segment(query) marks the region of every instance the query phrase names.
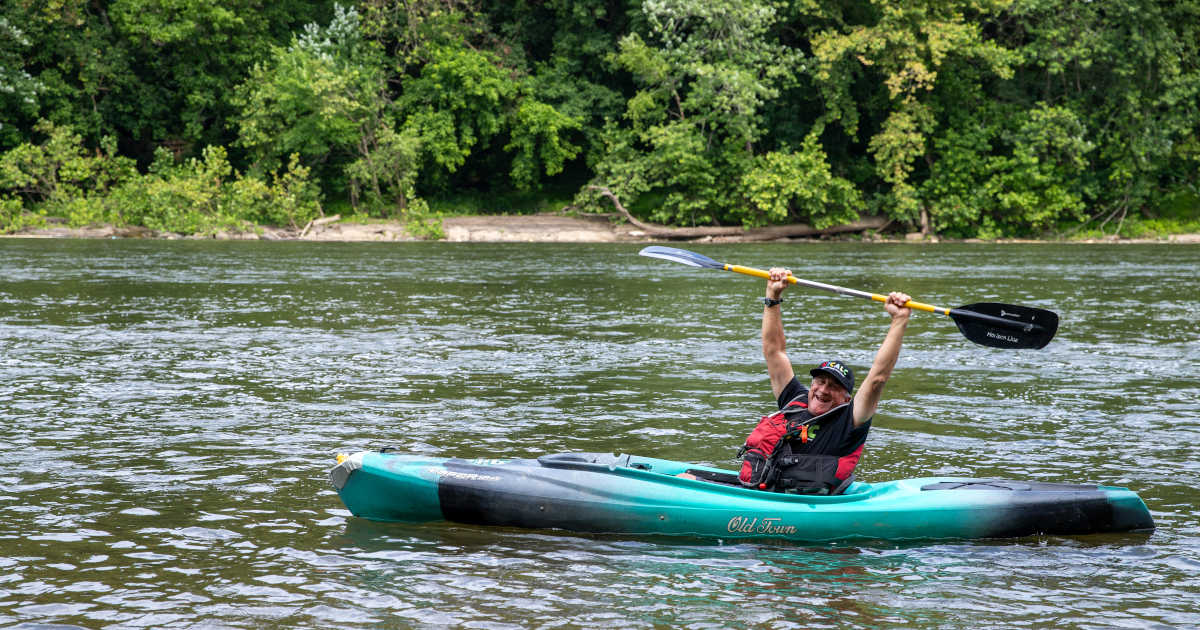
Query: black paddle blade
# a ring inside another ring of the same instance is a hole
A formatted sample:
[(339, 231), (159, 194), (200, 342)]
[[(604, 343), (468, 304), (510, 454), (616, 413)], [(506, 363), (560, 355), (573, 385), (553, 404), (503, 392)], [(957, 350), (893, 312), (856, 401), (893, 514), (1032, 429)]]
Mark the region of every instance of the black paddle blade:
[(1040, 349), (1048, 344), (1057, 331), (1059, 319), (1056, 313), (1043, 309), (999, 303), (977, 303), (952, 309), (948, 313), (964, 336), (978, 344), (991, 347), (1009, 349)]
[(647, 246), (638, 253), (643, 256), (659, 258), (691, 266), (698, 267), (724, 270), (725, 265), (713, 259), (691, 251), (676, 248), (660, 246)]

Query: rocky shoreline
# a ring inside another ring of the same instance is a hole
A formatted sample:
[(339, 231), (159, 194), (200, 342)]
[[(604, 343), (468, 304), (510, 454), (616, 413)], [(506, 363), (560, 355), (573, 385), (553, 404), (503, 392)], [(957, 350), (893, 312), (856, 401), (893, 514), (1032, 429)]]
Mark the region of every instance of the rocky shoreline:
[[(663, 237), (650, 235), (632, 224), (614, 222), (609, 216), (601, 215), (570, 216), (549, 214), (531, 215), (495, 215), (450, 217), (443, 220), (442, 228), (446, 242), (560, 242), (581, 243), (662, 241)], [(266, 227), (250, 232), (221, 232), (210, 235), (184, 236), (172, 233), (159, 233), (143, 227), (116, 227), (108, 225), (74, 228), (55, 226), (27, 230), (2, 236), (17, 238), (153, 238), (170, 239), (197, 238), (225, 240), (285, 240), (351, 242), (388, 241), (412, 241), (419, 240), (409, 235), (401, 222), (343, 222), (331, 217), (327, 220), (316, 221), (300, 230), (285, 228)], [(1178, 234), (1158, 239), (1092, 239), (1077, 242), (1108, 243), (1200, 243), (1200, 234)], [(886, 236), (871, 234), (868, 240), (886, 242), (938, 242), (938, 237), (923, 237), (919, 234)], [(742, 242), (748, 240), (734, 236), (718, 236), (687, 240), (707, 242)], [(965, 242), (1048, 242), (1043, 240), (1006, 239), (1002, 241), (981, 241), (973, 239)], [(777, 239), (787, 241), (813, 241), (813, 237)], [(848, 238), (844, 234), (834, 238)]]

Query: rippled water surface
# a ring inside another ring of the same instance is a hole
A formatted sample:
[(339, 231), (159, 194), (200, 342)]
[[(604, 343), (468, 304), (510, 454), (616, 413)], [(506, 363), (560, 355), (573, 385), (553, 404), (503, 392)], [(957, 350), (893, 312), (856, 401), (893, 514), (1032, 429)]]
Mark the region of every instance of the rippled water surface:
[[(355, 244), (0, 240), (0, 450), (8, 464), (0, 474), (0, 626), (50, 624), (85, 627), (398, 627), (529, 628), (1197, 627), (1200, 616), (1200, 249), (1193, 245), (941, 245), (771, 244), (688, 247), (723, 260), (754, 266), (788, 265), (802, 277), (878, 292), (901, 288), (920, 300), (946, 306), (995, 300), (1050, 308), (1063, 317), (1058, 337), (1043, 351), (995, 351), (966, 342), (945, 317), (916, 313), (858, 473), (865, 481), (928, 475), (994, 476), (1125, 485), (1141, 493), (1159, 525), (1155, 534), (839, 546), (617, 537), (448, 525), (384, 525), (350, 517), (326, 480), (336, 453), (389, 445), (438, 455), (521, 457), (559, 451), (617, 451), (730, 466), (737, 447), (771, 400), (758, 345), (761, 281), (636, 256), (639, 245)], [(792, 289), (783, 307), (793, 361), (803, 365), (837, 355), (864, 373), (887, 325), (886, 314), (874, 303)]]

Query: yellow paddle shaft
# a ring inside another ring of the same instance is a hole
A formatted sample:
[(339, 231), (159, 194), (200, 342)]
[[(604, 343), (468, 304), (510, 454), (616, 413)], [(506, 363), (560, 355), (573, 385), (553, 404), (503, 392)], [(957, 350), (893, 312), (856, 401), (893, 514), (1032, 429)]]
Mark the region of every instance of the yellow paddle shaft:
[[(801, 279), (789, 275), (788, 279), (790, 283), (849, 296), (862, 298), (882, 302), (887, 302), (887, 296), (860, 291), (823, 283)], [(767, 271), (759, 269), (737, 265), (723, 264), (724, 270), (751, 276), (769, 279), (770, 275)], [(903, 306), (923, 311), (945, 315), (950, 315), (950, 309), (943, 308), (910, 300)]]

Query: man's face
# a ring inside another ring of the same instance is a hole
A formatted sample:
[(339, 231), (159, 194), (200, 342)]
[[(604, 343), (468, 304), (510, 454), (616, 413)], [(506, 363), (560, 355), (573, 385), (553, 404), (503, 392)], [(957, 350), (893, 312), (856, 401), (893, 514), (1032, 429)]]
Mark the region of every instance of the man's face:
[(850, 397), (847, 391), (834, 379), (825, 375), (818, 375), (813, 377), (811, 384), (808, 398), (809, 412), (816, 416), (827, 412), (837, 406), (849, 401)]

